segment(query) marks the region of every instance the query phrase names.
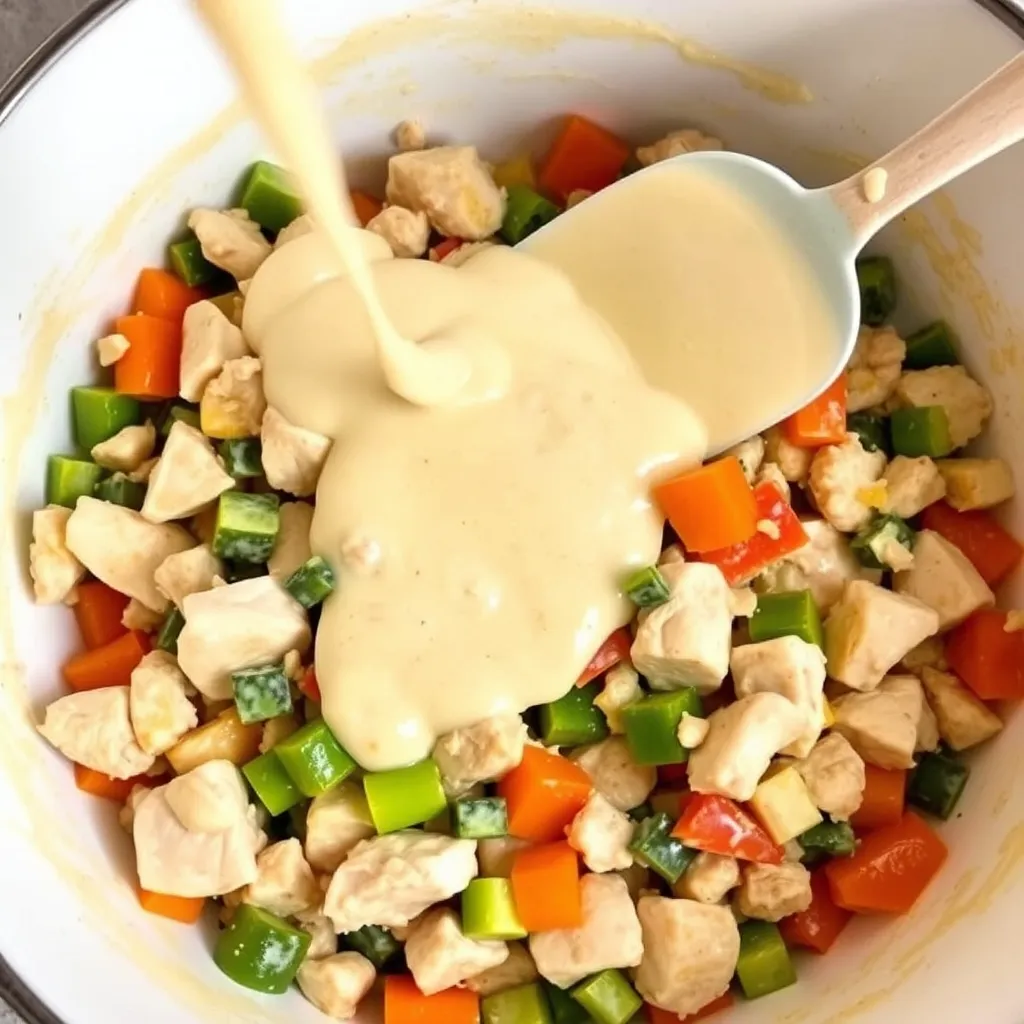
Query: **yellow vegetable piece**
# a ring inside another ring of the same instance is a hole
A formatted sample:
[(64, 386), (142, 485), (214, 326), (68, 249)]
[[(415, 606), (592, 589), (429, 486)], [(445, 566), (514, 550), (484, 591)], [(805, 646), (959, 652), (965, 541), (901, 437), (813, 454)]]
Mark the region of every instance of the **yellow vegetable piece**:
[(499, 164), (494, 168), (493, 177), (495, 181), (499, 186), (507, 188), (512, 185), (526, 185), (535, 189), (535, 178), (531, 158), (527, 155), (522, 155)]
[(750, 801), (750, 807), (775, 842), (781, 844), (788, 842), (823, 820), (822, 816), (810, 796), (802, 777), (794, 768), (789, 767), (760, 783)]
[(231, 707), (211, 721), (187, 734), (179, 743), (166, 752), (166, 756), (176, 774), (183, 774), (211, 760), (224, 759), (240, 766), (258, 755), (263, 729), (262, 724), (243, 725), (238, 717), (237, 708)]

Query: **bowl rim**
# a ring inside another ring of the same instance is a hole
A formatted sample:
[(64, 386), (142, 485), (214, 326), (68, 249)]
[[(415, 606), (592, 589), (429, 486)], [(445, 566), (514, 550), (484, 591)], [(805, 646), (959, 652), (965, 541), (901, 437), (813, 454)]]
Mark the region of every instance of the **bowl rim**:
[[(131, 0), (92, 0), (82, 10), (41, 42), (0, 86), (0, 126), (62, 57)], [(0, 996), (25, 1024), (65, 1024), (10, 966), (0, 949)], [(1024, 39), (1024, 0), (971, 0), (976, 4)]]

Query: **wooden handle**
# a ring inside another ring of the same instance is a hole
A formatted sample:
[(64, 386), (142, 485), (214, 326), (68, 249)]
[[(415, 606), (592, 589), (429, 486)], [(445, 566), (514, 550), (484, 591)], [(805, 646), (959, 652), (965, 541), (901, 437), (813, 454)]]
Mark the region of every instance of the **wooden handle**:
[(983, 161), (1024, 138), (1024, 53), (1014, 58), (954, 105), (910, 138), (860, 172), (824, 190), (847, 217), (859, 248), (890, 221), (916, 202)]

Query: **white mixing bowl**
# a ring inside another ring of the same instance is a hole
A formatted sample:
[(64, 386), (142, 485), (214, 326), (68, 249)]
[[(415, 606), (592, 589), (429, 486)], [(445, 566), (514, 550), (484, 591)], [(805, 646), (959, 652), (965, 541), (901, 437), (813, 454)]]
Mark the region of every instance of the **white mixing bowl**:
[[(265, 149), (257, 131), (231, 106), (234, 86), (184, 0), (104, 0), (43, 52), (0, 99), (2, 414), (0, 418), (0, 844), (0, 988), (31, 1021), (169, 1024), (182, 1021), (311, 1021), (323, 1018), (299, 996), (253, 997), (221, 976), (210, 958), (211, 932), (150, 917), (135, 904), (131, 851), (110, 807), (76, 792), (68, 764), (37, 739), (32, 715), (60, 692), (58, 666), (77, 642), (69, 613), (31, 605), (25, 569), (27, 511), (41, 504), (45, 455), (68, 445), (67, 388), (92, 376), (92, 342), (126, 303), (137, 268), (156, 261), (189, 207), (226, 200), (242, 169)], [(896, 143), (1022, 48), (1024, 13), (1012, 0), (540, 0), (497, 4), (489, 0), (286, 0), (289, 21), (321, 73), (338, 137), (370, 183), (378, 175), (390, 130), (404, 115), (422, 118), (433, 138), (475, 142), (492, 159), (545, 141), (558, 114), (578, 110), (639, 141), (688, 124), (710, 129), (734, 147), (774, 161), (809, 183), (824, 183)], [(855, 921), (827, 958), (800, 958), (800, 984), (763, 1002), (736, 1007), (728, 1021), (845, 1022), (928, 1018), (953, 1024), (1019, 1024), (1024, 1018), (1024, 981), (1017, 938), (1024, 904), (1024, 716), (1018, 715), (977, 761), (959, 816), (942, 829), (952, 853), (942, 874), (906, 919)], [(899, 319), (907, 327), (941, 314), (960, 330), (971, 370), (993, 390), (998, 408), (984, 445), (1011, 459), (1024, 486), (1023, 145), (973, 172), (889, 231), (878, 246), (895, 255), (904, 287)], [(1010, 525), (1024, 533), (1020, 502), (1010, 512)], [(800, 81), (814, 97), (809, 103), (798, 100)], [(1024, 598), (1020, 574), (1010, 598)]]

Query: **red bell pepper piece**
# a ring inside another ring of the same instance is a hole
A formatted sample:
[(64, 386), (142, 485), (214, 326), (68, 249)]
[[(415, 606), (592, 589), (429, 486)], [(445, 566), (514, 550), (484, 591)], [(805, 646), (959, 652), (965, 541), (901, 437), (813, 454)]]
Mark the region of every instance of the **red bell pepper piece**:
[(859, 832), (898, 823), (903, 816), (907, 774), (906, 770), (884, 770), (870, 764), (865, 764), (865, 785), (861, 805), (850, 819), (850, 824)]
[(1024, 554), (1024, 546), (1002, 527), (989, 512), (982, 510), (957, 511), (943, 501), (927, 506), (922, 515), (923, 528), (935, 531), (962, 551), (990, 587), (999, 583), (1019, 564)]
[(945, 651), (947, 660), (955, 673), (983, 700), (1010, 699), (1024, 699), (1024, 630), (1006, 631), (1008, 612), (986, 609), (978, 611), (948, 635)]
[(311, 665), (306, 669), (298, 683), (299, 690), (308, 698), (318, 703), (321, 703), (321, 693), (316, 675), (314, 666)]
[(440, 262), (464, 244), (463, 239), (454, 237), (446, 237), (436, 245), (429, 249), (429, 260), (433, 262)]
[(695, 1024), (733, 1006), (734, 1000), (732, 993), (727, 991), (726, 993), (706, 1005), (700, 1010), (692, 1014), (680, 1016), (672, 1012), (650, 1004), (646, 1004), (646, 1012), (651, 1024)]
[(812, 901), (808, 909), (785, 918), (779, 924), (780, 931), (787, 946), (801, 946), (820, 954), (827, 953), (853, 915), (850, 911), (837, 906), (833, 901), (827, 877), (821, 869), (811, 874)]
[(628, 629), (624, 627), (613, 632), (603, 643), (576, 681), (576, 685), (582, 687), (611, 668), (628, 658), (632, 644), (632, 637)]
[(846, 374), (841, 375), (823, 392), (809, 403), (783, 421), (782, 428), (783, 434), (790, 443), (799, 447), (813, 448), (842, 443), (846, 439), (847, 389)]
[(730, 799), (716, 794), (693, 794), (684, 804), (681, 816), (671, 834), (690, 847), (753, 862), (777, 865), (783, 863), (784, 853), (752, 816)]

